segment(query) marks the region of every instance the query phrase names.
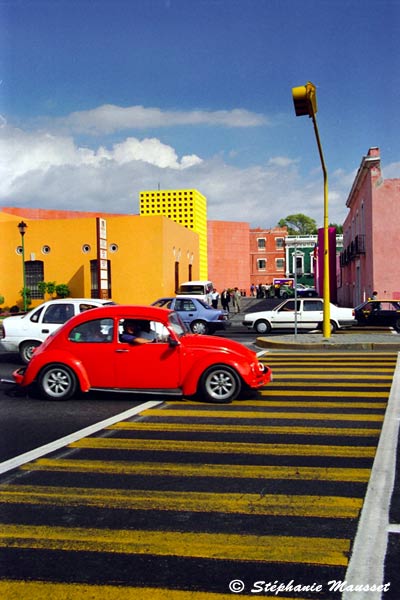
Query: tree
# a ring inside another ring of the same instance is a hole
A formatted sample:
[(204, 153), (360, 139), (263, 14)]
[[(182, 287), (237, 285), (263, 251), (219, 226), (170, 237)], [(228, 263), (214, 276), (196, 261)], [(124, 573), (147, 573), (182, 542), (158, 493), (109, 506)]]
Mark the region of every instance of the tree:
[(317, 233), (317, 228), (316, 221), (310, 217), (300, 213), (296, 214), (290, 215), (285, 218), (280, 220), (277, 224), (281, 227), (287, 227), (289, 235), (313, 235)]

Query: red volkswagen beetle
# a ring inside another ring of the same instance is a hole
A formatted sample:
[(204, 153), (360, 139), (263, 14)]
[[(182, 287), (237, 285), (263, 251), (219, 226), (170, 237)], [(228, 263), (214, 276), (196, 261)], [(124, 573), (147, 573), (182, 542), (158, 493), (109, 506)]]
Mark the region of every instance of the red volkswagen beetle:
[(111, 305), (80, 314), (72, 318), (36, 349), (28, 365), (14, 372), (14, 379), (22, 388), (36, 384), (44, 398), (52, 400), (66, 400), (81, 391), (102, 390), (185, 396), (197, 396), (211, 402), (223, 403), (230, 402), (247, 389), (257, 389), (271, 381), (271, 370), (259, 362), (255, 353), (241, 344), (232, 340), (189, 334), (176, 312), (156, 307)]

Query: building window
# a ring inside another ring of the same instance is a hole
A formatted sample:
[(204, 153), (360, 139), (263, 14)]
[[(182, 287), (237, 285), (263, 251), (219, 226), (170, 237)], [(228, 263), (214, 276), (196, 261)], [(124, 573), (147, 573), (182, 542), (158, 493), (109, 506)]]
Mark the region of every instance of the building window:
[(265, 250), (266, 246), (266, 239), (264, 238), (257, 238), (257, 244), (258, 250)]
[(275, 238), (276, 249), (283, 249), (284, 247), (284, 238)]
[(266, 269), (266, 259), (257, 259), (257, 269), (260, 271), (265, 271)]
[(284, 269), (284, 259), (282, 258), (277, 258), (275, 261), (276, 266), (276, 270), (279, 271), (283, 271)]
[(82, 247), (82, 252), (85, 253), (85, 254), (90, 252), (91, 250), (91, 246), (88, 244), (84, 244)]
[(46, 255), (50, 253), (51, 251), (51, 250), (50, 246), (46, 245), (45, 245), (43, 246), (42, 247), (42, 253)]
[(44, 281), (44, 265), (43, 261), (26, 261), (25, 264), (26, 286), (30, 291), (31, 297), (33, 299), (43, 299), (44, 295), (39, 291), (38, 284), (40, 281)]
[[(98, 260), (91, 260), (90, 263), (91, 287), (91, 298), (99, 298), (98, 279)], [(112, 298), (111, 273), (111, 261), (107, 259), (108, 277), (108, 298)]]
[(302, 254), (294, 253), (292, 256), (292, 273), (296, 273), (298, 275), (302, 275), (304, 272), (304, 255)]

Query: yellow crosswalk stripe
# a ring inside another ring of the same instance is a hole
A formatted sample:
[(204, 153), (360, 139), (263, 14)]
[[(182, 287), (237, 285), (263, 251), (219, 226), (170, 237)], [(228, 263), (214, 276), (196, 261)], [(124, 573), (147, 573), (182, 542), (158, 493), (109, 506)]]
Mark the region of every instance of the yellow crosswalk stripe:
[[(232, 408), (231, 410), (197, 410), (190, 411), (190, 417), (203, 418), (225, 418), (270, 419), (282, 419), (321, 420), (350, 421), (383, 422), (383, 415), (375, 414), (348, 413), (304, 412), (274, 412), (267, 410), (255, 412), (256, 411), (243, 411)], [(188, 417), (187, 411), (176, 409), (150, 409), (142, 413), (143, 416), (157, 417)], [(264, 408), (268, 408), (267, 403)]]
[(0, 533), (0, 547), (28, 548), (69, 551), (106, 552), (130, 554), (152, 554), (164, 556), (177, 556), (240, 561), (279, 562), (338, 566), (347, 564), (350, 547), (350, 541), (346, 539), (334, 538), (250, 535), (212, 533), (196, 533), (161, 531), (97, 529), (91, 528), (31, 526), (25, 525), (2, 525)]
[(265, 425), (258, 426), (256, 425), (220, 424), (194, 423), (187, 422), (183, 423), (172, 423), (165, 420), (154, 422), (119, 422), (107, 428), (111, 430), (139, 431), (178, 432), (187, 432), (191, 431), (195, 432), (236, 433), (265, 434), (285, 435), (336, 436), (354, 436), (358, 437), (379, 436), (381, 428), (354, 428), (348, 427), (344, 428), (330, 427), (273, 426)]
[(336, 481), (359, 482), (365, 483), (369, 480), (370, 468), (345, 468), (323, 467), (254, 465), (177, 463), (138, 463), (127, 461), (111, 461), (68, 459), (48, 459), (44, 458), (23, 466), (22, 470), (39, 471), (52, 471), (83, 472), (116, 475), (174, 476), (186, 478), (199, 477), (262, 479)]
[(128, 450), (142, 450), (178, 452), (194, 452), (227, 454), (236, 453), (254, 455), (278, 455), (317, 456), (328, 456), (362, 458), (369, 458), (375, 456), (376, 446), (342, 446), (307, 444), (282, 444), (248, 443), (191, 441), (187, 442), (175, 440), (167, 440), (159, 439), (155, 440), (114, 438), (84, 438), (76, 442), (71, 443), (69, 447), (78, 448)]
[[(56, 583), (37, 581), (0, 581), (0, 597), (5, 600), (42, 600), (52, 599), (57, 600), (171, 600), (233, 600), (233, 593), (226, 594), (159, 588), (151, 588), (105, 585)], [(250, 595), (240, 593), (240, 600), (254, 600), (254, 593)], [(262, 595), (263, 600), (276, 599), (276, 595)], [(285, 596), (285, 600), (306, 600), (303, 598)]]

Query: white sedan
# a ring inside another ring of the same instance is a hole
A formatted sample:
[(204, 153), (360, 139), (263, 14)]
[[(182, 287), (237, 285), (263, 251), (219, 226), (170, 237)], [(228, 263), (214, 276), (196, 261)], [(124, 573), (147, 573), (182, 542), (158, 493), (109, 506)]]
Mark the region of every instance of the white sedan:
[(84, 311), (108, 304), (114, 304), (109, 300), (78, 298), (67, 298), (63, 299), (56, 299), (45, 302), (25, 314), (11, 316), (4, 319), (0, 331), (0, 350), (7, 352), (18, 352), (23, 362), (28, 363), (36, 347), (40, 345), (49, 335), (57, 329), (70, 318)]
[[(317, 298), (297, 299), (297, 308), (295, 305), (295, 299), (287, 299), (272, 310), (255, 312), (246, 314), (243, 321), (243, 325), (261, 334), (267, 334), (273, 329), (289, 329), (293, 330), (297, 320), (297, 327), (301, 330), (309, 330), (322, 328), (323, 318), (323, 299)], [(339, 307), (330, 302), (330, 321), (331, 333), (340, 328), (350, 327), (356, 324), (355, 313), (354, 309)]]

